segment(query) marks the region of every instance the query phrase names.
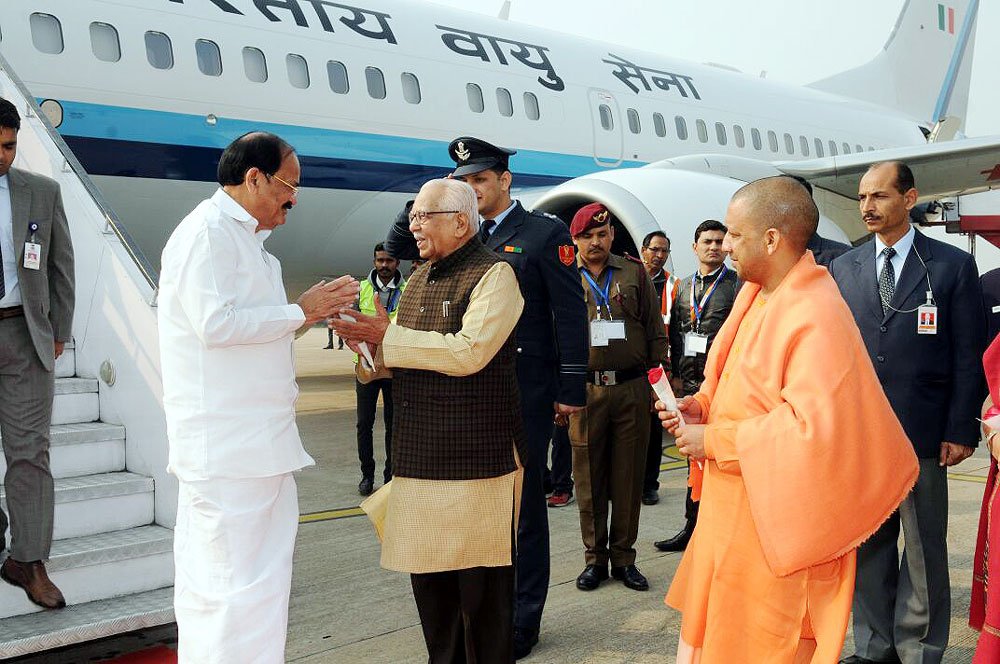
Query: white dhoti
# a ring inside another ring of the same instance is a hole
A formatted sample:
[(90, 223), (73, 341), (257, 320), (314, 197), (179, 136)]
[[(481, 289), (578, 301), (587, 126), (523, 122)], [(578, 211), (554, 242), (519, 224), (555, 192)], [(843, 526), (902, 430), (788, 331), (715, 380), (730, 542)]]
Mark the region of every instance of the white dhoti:
[(296, 485), (292, 473), (271, 477), (233, 480), (219, 479), (180, 483), (176, 526), (174, 535), (175, 583), (174, 605), (179, 636), (178, 657), (179, 664), (276, 664), (284, 661), (293, 554), (298, 522), (298, 506)]

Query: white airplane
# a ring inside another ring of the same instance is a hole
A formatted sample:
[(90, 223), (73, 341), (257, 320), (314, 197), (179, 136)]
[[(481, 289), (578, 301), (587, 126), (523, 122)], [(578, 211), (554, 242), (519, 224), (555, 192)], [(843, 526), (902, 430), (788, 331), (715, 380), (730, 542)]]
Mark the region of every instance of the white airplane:
[[(865, 236), (855, 201), (857, 180), (871, 162), (896, 158), (909, 162), (925, 200), (984, 191), (1000, 185), (1000, 138), (962, 139), (979, 0), (907, 0), (882, 52), (867, 64), (804, 87), (789, 86), (715, 66), (702, 65), (421, 2), (400, 0), (109, 0), (3, 0), (0, 49), (153, 263), (175, 224), (214, 188), (216, 162), (222, 148), (245, 131), (263, 129), (278, 133), (297, 147), (303, 167), (303, 193), (289, 224), (269, 240), (269, 248), (282, 259), (289, 288), (294, 291), (326, 274), (368, 272), (373, 244), (383, 238), (391, 220), (424, 181), (451, 171), (446, 146), (457, 135), (472, 135), (519, 150), (511, 163), (519, 199), (568, 220), (581, 203), (604, 201), (628, 232), (620, 249), (632, 252), (648, 231), (661, 228), (684, 243), (702, 219), (722, 216), (730, 194), (746, 181), (784, 172), (811, 180), (822, 212), (821, 233), (853, 241)], [(674, 252), (681, 273), (694, 269), (687, 252)]]

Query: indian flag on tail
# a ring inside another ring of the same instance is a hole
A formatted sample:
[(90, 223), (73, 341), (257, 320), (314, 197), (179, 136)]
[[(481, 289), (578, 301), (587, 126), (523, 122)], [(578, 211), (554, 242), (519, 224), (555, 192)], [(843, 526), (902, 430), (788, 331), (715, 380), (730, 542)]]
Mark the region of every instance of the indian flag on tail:
[(955, 12), (954, 8), (938, 3), (938, 14), (939, 30), (948, 32), (950, 34), (954, 34), (955, 30)]

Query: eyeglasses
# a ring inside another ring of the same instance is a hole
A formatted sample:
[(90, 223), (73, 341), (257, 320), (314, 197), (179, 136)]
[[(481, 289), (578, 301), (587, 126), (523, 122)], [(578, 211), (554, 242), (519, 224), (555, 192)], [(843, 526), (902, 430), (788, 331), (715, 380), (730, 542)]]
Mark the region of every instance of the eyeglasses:
[(275, 174), (269, 175), (265, 174), (265, 176), (269, 178), (273, 178), (277, 180), (281, 183), (289, 188), (292, 192), (292, 194), (297, 196), (299, 192), (299, 188), (291, 184)]
[(408, 217), (411, 224), (416, 223), (421, 227), (425, 225), (433, 215), (448, 214), (457, 214), (461, 211), (456, 210), (446, 211), (411, 211)]

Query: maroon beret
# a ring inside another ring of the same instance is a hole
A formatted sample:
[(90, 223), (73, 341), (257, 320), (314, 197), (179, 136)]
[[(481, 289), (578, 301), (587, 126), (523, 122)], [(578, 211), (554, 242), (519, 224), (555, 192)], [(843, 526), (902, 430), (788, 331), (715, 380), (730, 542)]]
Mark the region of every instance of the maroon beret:
[(587, 205), (579, 209), (574, 216), (570, 228), (570, 234), (574, 238), (592, 229), (608, 224), (611, 220), (611, 215), (605, 206), (600, 203), (595, 202)]

